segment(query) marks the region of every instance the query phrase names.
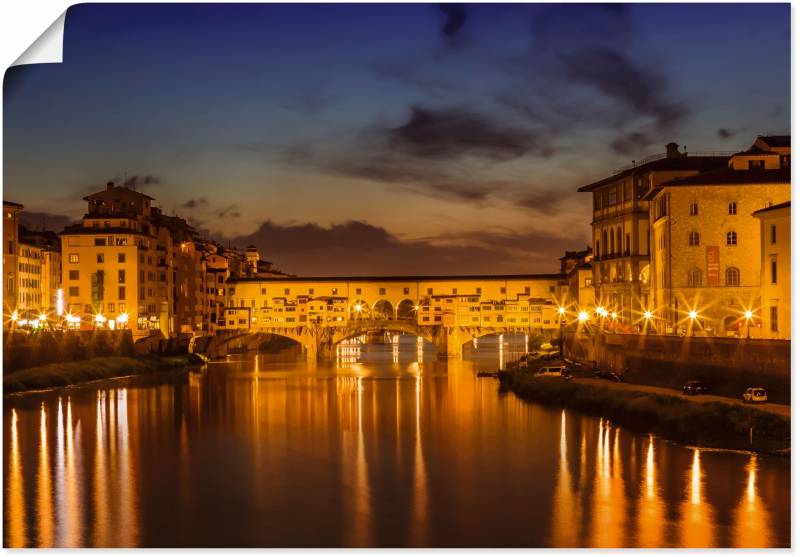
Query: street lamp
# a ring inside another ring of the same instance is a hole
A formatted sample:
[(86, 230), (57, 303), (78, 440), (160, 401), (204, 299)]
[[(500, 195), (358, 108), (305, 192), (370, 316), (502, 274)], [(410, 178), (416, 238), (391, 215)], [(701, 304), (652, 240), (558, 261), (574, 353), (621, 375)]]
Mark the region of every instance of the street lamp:
[(753, 317), (753, 312), (749, 309), (748, 309), (744, 312), (744, 316), (746, 320), (747, 333), (746, 336), (747, 339), (750, 339), (750, 324)]
[(690, 336), (694, 336), (693, 331), (694, 324), (695, 322), (698, 318), (698, 312), (694, 309), (693, 309), (688, 312), (688, 316), (690, 319), (689, 328)]

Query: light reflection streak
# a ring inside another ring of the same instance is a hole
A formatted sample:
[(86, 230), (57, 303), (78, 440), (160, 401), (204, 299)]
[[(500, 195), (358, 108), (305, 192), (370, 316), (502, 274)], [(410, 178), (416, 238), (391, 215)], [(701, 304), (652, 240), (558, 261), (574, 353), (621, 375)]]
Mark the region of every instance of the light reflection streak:
[(748, 548), (769, 547), (774, 543), (769, 510), (764, 505), (762, 500), (757, 491), (757, 485), (758, 463), (756, 455), (751, 455), (746, 467), (747, 475), (747, 481), (743, 495), (734, 513), (733, 537), (735, 546)]
[(566, 412), (562, 408), (561, 421), (560, 458), (553, 504), (554, 511), (551, 538), (551, 545), (555, 547), (577, 547), (579, 543), (578, 535), (580, 531), (579, 525), (581, 522), (578, 501), (572, 490), (572, 480), (568, 465), (567, 452), (566, 423)]
[(694, 449), (692, 463), (689, 475), (688, 493), (681, 506), (681, 522), (679, 526), (681, 534), (681, 547), (713, 547), (714, 525), (711, 519), (711, 510), (704, 497), (703, 470), (702, 472), (700, 449)]
[(80, 505), (80, 495), (83, 485), (79, 467), (80, 445), (80, 422), (75, 426), (73, 426), (71, 398), (67, 398), (66, 428), (66, 506), (66, 512), (64, 517), (66, 522), (65, 532), (66, 536), (62, 545), (69, 547), (79, 547), (83, 544), (82, 533), (82, 517)]
[(23, 472), (20, 453), (18, 431), (18, 418), (16, 410), (12, 408), (11, 421), (11, 444), (9, 458), (9, 467), (7, 491), (8, 541), (9, 547), (14, 548), (25, 547), (27, 543), (26, 522), (26, 510), (25, 506)]
[(93, 546), (98, 547), (107, 547), (109, 543), (108, 533), (109, 529), (108, 519), (107, 477), (106, 448), (105, 444), (106, 434), (106, 393), (102, 391), (97, 391), (96, 414), (95, 447), (94, 488), (93, 498), (94, 506), (94, 527)]
[(55, 545), (63, 548), (66, 544), (66, 534), (65, 530), (68, 518), (67, 515), (65, 491), (66, 483), (65, 460), (65, 436), (63, 419), (62, 400), (59, 396), (57, 410), (56, 436), (55, 487), (56, 517), (55, 521), (56, 531)]
[(420, 547), (425, 545), (429, 538), (428, 525), (428, 483), (427, 474), (422, 447), (420, 413), (422, 384), (420, 375), (417, 375), (415, 385), (416, 442), (415, 447), (414, 472), (413, 511), (411, 546)]
[(47, 418), (44, 404), (42, 402), (40, 416), (40, 447), (38, 477), (38, 507), (37, 511), (38, 517), (38, 546), (43, 547), (53, 547), (53, 520), (52, 498), (47, 429)]
[(597, 455), (593, 499), (593, 510), (592, 547), (620, 547), (624, 544), (625, 498), (624, 487), (622, 475), (622, 464), (619, 454), (619, 428), (616, 428), (613, 457), (612, 459), (610, 434), (612, 429), (609, 421), (601, 419), (599, 424)]
[(654, 438), (650, 434), (646, 456), (643, 484), (639, 501), (637, 517), (638, 525), (638, 547), (661, 547), (664, 543), (665, 507), (661, 495), (657, 478), (657, 470), (655, 462), (655, 455)]

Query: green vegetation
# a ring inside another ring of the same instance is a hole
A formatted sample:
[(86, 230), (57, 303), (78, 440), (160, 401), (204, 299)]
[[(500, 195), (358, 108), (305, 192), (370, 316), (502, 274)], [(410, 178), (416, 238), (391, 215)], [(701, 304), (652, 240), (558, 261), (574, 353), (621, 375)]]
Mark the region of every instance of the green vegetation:
[[(641, 433), (650, 433), (682, 444), (773, 453), (790, 448), (790, 418), (781, 416), (752, 407), (716, 402), (699, 402), (675, 396), (628, 390), (620, 390), (603, 386), (569, 381), (554, 377), (538, 377), (526, 372), (513, 371), (501, 374), (501, 388), (510, 390), (523, 399), (535, 402), (573, 408), (587, 414), (605, 417), (622, 426)], [(752, 445), (750, 441), (750, 428), (752, 428)]]
[(8, 394), (40, 389), (70, 385), (94, 380), (180, 369), (204, 363), (201, 358), (193, 354), (178, 356), (156, 357), (103, 357), (64, 363), (54, 363), (20, 370), (4, 375), (3, 382), (4, 393)]

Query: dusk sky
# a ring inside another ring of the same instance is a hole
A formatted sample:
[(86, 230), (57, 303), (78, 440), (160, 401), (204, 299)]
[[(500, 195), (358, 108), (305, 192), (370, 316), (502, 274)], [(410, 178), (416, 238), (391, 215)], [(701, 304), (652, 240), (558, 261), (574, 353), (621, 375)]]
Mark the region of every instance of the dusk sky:
[(790, 4), (466, 5), (122, 5), (82, 4), (67, 11), (63, 63), (12, 67), (4, 78), (4, 198), (24, 204), (36, 220), (47, 212), (50, 228), (83, 216), (85, 194), (101, 189), (106, 181), (128, 182), (155, 198), (165, 212), (179, 214), (215, 238), (242, 247), (252, 242), (283, 271), (299, 274), (553, 273), (565, 249), (582, 249), (590, 242), (591, 198), (575, 189), (639, 158), (663, 151), (669, 140), (696, 152), (746, 149), (758, 133), (788, 133), (790, 116)]

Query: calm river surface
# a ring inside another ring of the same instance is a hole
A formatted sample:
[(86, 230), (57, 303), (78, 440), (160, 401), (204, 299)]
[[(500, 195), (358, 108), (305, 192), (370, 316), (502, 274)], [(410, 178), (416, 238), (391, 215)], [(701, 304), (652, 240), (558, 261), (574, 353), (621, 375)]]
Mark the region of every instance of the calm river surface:
[(4, 542), (6, 546), (786, 546), (790, 545), (790, 460), (695, 449), (628, 432), (605, 420), (520, 401), (512, 394), (499, 394), (496, 380), (475, 378), (477, 368), (494, 369), (514, 352), (472, 351), (464, 361), (436, 362), (429, 352), (403, 343), (343, 349), (340, 361), (314, 365), (267, 356), (238, 356), (210, 365), (201, 373), (117, 380), (75, 388), (7, 398), (4, 405)]

